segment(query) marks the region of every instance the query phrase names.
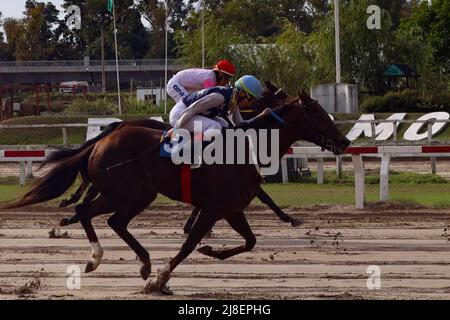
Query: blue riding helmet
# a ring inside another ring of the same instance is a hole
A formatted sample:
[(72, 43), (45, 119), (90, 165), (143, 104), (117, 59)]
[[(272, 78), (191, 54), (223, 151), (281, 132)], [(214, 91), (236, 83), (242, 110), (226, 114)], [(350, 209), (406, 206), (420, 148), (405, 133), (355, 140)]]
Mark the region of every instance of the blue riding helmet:
[(235, 87), (242, 90), (246, 92), (250, 95), (256, 98), (258, 98), (262, 97), (263, 91), (264, 90), (262, 85), (261, 85), (260, 81), (253, 76), (249, 75), (247, 75), (242, 77), (235, 83)]

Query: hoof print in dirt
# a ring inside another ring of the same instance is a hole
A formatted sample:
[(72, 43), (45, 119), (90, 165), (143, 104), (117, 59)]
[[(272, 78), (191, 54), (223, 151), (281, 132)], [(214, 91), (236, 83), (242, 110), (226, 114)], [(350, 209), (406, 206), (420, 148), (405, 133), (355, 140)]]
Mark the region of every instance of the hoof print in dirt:
[[(58, 239), (63, 238), (65, 239), (70, 238), (68, 232), (61, 233), (60, 229), (57, 229), (53, 228), (52, 230), (48, 232), (49, 236), (49, 239)], [(61, 222), (62, 224), (62, 221)]]
[(142, 291), (143, 294), (150, 294), (169, 295), (173, 295), (173, 291), (170, 290), (165, 284), (161, 285), (158, 281), (154, 282), (153, 281), (149, 281)]

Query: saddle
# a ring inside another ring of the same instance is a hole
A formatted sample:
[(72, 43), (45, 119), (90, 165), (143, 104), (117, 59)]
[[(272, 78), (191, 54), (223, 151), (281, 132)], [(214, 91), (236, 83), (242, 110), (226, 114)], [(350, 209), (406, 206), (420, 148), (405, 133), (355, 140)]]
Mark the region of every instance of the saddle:
[[(190, 140), (191, 141), (185, 142), (181, 136), (178, 142), (172, 142), (172, 136), (173, 130), (168, 131), (163, 133), (161, 138), (160, 157), (173, 159), (174, 156), (179, 156), (183, 158), (183, 165), (190, 165), (191, 169), (197, 169), (201, 167), (203, 162), (202, 156), (204, 148), (212, 142), (207, 141), (203, 141), (203, 135), (195, 135), (192, 132)], [(200, 154), (195, 154), (194, 149), (194, 143), (198, 143), (200, 140), (201, 142)], [(186, 159), (184, 156), (184, 151), (190, 152), (190, 159)]]

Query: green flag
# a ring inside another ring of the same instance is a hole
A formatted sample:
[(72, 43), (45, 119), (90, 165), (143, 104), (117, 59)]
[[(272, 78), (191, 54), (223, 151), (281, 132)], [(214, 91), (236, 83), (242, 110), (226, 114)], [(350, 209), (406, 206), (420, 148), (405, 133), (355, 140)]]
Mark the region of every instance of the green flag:
[(110, 12), (114, 11), (113, 10), (114, 2), (114, 0), (108, 0), (107, 6), (107, 10)]

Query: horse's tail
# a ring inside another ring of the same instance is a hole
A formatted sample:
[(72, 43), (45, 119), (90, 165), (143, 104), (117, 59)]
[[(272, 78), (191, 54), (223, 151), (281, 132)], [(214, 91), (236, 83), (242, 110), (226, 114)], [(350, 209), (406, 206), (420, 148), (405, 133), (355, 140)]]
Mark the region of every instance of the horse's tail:
[(40, 166), (38, 170), (42, 169), (46, 165), (52, 163), (56, 163), (74, 156), (87, 148), (88, 148), (110, 134), (114, 131), (120, 126), (122, 122), (114, 122), (105, 127), (105, 129), (97, 136), (87, 141), (82, 145), (78, 148), (73, 149), (69, 148), (58, 148), (58, 150), (51, 153), (44, 161)]
[(84, 170), (87, 165), (87, 162), (95, 146), (96, 145), (92, 145), (76, 154), (58, 163), (44, 176), (34, 181), (31, 185), (32, 189), (25, 194), (21, 199), (1, 207), (3, 209), (10, 209), (17, 208), (48, 201), (56, 198), (64, 194), (72, 185), (75, 181), (80, 170)]

